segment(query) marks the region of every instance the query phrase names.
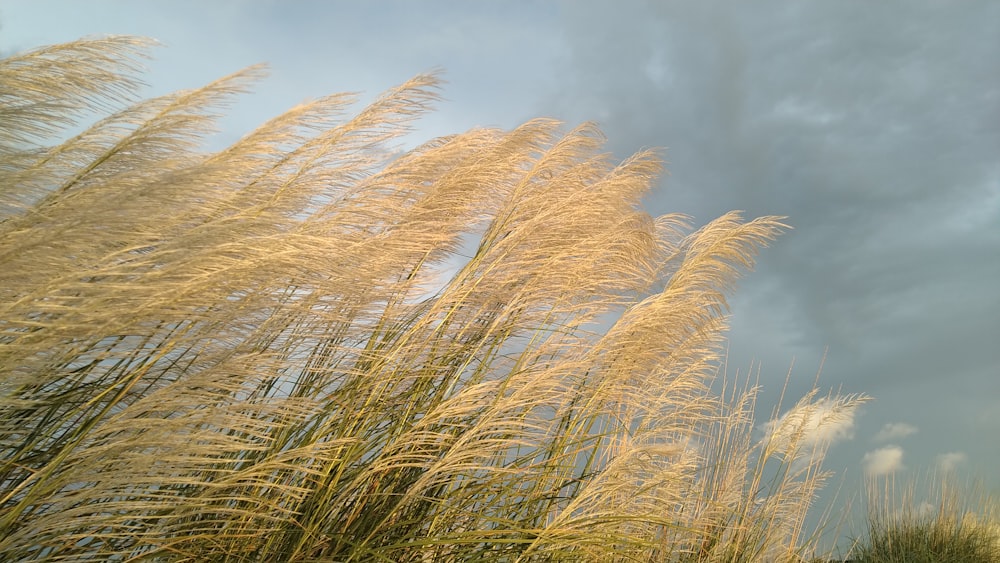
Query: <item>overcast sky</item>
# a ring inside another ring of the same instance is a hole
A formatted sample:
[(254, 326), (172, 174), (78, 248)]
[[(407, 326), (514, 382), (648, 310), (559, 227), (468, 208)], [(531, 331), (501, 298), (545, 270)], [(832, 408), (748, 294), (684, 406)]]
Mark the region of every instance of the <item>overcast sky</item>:
[(375, 94), (424, 70), (443, 69), (447, 83), (439, 110), (421, 123), (427, 137), (483, 126), (512, 127), (536, 115), (599, 122), (616, 154), (623, 157), (644, 147), (664, 147), (669, 173), (647, 201), (650, 213), (684, 212), (702, 223), (730, 209), (787, 216), (794, 229), (767, 250), (734, 299), (730, 364), (741, 368), (760, 360), (766, 400), (775, 397), (794, 358), (792, 395), (806, 392), (828, 348), (820, 384), (873, 396), (834, 451), (830, 464), (856, 484), (864, 473), (909, 475), (943, 465), (982, 478), (1000, 493), (1000, 97), (1000, 1), (847, 1), (467, 2), (91, 1), (0, 0), (0, 52), (5, 53), (94, 34), (139, 34), (161, 40), (148, 77), (150, 94), (197, 86), (251, 64), (268, 61), (272, 77), (236, 107), (216, 142), (226, 145), (257, 124), (307, 98), (344, 90)]

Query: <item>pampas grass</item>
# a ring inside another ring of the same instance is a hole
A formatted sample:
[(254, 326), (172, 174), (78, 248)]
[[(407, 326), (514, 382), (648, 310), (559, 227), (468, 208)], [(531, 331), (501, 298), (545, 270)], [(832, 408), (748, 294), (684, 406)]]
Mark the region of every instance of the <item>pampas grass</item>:
[[(135, 102), (136, 70), (149, 42), (111, 36), (40, 49), (0, 61), (0, 541), (0, 560), (12, 561), (796, 561), (810, 549), (802, 520), (822, 480), (822, 448), (806, 438), (810, 409), (845, 417), (863, 398), (807, 398), (772, 427), (774, 439), (752, 439), (754, 386), (741, 377), (715, 396), (710, 387), (720, 372), (727, 294), (758, 251), (785, 228), (778, 217), (747, 220), (731, 212), (695, 230), (683, 216), (649, 217), (639, 205), (661, 168), (655, 155), (645, 151), (618, 163), (602, 151), (603, 138), (592, 124), (567, 130), (553, 120), (533, 120), (511, 131), (479, 129), (431, 141), (401, 154), (391, 148), (436, 98), (437, 77), (419, 75), (357, 111), (353, 95), (332, 95), (292, 108), (218, 153), (201, 148), (224, 106), (263, 75), (256, 66), (197, 89)], [(106, 115), (79, 133), (71, 133), (94, 110)], [(766, 479), (768, 462), (783, 468)]]

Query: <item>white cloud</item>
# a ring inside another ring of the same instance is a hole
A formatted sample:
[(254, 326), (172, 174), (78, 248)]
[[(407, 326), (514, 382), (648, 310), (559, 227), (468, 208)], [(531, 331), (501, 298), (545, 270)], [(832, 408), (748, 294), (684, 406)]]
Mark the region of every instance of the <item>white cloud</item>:
[(812, 403), (805, 401), (800, 403), (776, 420), (772, 420), (764, 425), (765, 439), (773, 449), (787, 454), (796, 449), (804, 454), (817, 447), (826, 447), (836, 442), (853, 438), (857, 404), (851, 404), (843, 399), (824, 398)]
[(885, 442), (897, 440), (904, 438), (917, 432), (919, 430), (916, 426), (906, 423), (887, 423), (882, 428), (872, 439), (876, 442)]
[(918, 517), (922, 518), (926, 518), (934, 516), (938, 512), (939, 508), (935, 505), (926, 501), (922, 501), (917, 507), (915, 512)]
[(904, 468), (902, 461), (904, 453), (902, 447), (891, 445), (865, 453), (862, 462), (865, 472), (871, 475), (882, 475), (889, 474)]
[(943, 472), (952, 472), (960, 465), (965, 463), (969, 457), (963, 452), (949, 452), (938, 456), (937, 457), (937, 464), (939, 469)]

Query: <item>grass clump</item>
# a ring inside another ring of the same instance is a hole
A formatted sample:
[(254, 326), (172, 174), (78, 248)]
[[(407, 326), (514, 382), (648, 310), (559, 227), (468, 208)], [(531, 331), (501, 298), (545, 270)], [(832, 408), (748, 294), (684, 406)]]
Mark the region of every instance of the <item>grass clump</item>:
[(869, 494), (875, 501), (869, 510), (867, 535), (853, 548), (851, 561), (862, 563), (986, 563), (1000, 561), (1000, 522), (997, 501), (988, 495), (982, 495), (976, 488), (968, 489), (954, 485), (946, 475), (943, 481), (935, 482), (929, 479), (923, 486), (918, 486), (916, 480), (901, 492), (896, 490), (894, 481), (891, 477), (886, 480), (881, 491), (872, 490)]
[[(727, 383), (721, 396), (710, 391), (721, 361), (727, 295), (756, 252), (784, 228), (778, 217), (745, 220), (731, 212), (696, 230), (680, 215), (651, 218), (639, 206), (661, 166), (647, 151), (618, 163), (602, 152), (602, 137), (591, 124), (567, 131), (551, 120), (535, 120), (511, 131), (480, 129), (431, 141), (404, 153), (391, 148), (436, 97), (436, 77), (420, 75), (354, 112), (352, 95), (332, 95), (294, 107), (217, 153), (200, 148), (222, 108), (262, 74), (254, 67), (196, 89), (132, 103), (136, 65), (148, 43), (114, 36), (42, 48), (0, 62), (0, 561), (795, 561), (808, 549), (802, 519), (825, 475), (820, 468), (824, 446), (807, 434), (850, 413), (861, 399), (810, 395), (770, 427), (769, 440), (752, 439), (754, 386)], [(64, 141), (50, 142), (95, 109), (107, 116)]]

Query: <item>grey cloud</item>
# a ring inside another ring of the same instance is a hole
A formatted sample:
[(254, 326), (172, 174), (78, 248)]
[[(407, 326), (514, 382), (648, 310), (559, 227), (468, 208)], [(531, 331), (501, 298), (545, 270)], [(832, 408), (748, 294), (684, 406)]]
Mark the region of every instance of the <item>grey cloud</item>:
[(995, 344), (1000, 328), (1000, 150), (1000, 4), (992, 2), (656, 2), (564, 3), (567, 57), (561, 71), (560, 89), (551, 93), (550, 112), (570, 121), (597, 117), (620, 156), (646, 146), (666, 146), (669, 175), (647, 204), (654, 213), (682, 211), (703, 222), (729, 209), (746, 209), (749, 215), (784, 214), (795, 229), (763, 254), (758, 270), (747, 279), (734, 303), (731, 356), (739, 366), (752, 355), (764, 361), (766, 384), (778, 386), (792, 356), (799, 360), (791, 392), (807, 389), (825, 348), (830, 348), (821, 382), (877, 397), (868, 409), (875, 434), (881, 421), (907, 419), (926, 431), (907, 457), (933, 466), (934, 452), (950, 441), (987, 467), (1000, 465), (1000, 452), (988, 438), (990, 411), (1000, 393), (1000, 359)]

